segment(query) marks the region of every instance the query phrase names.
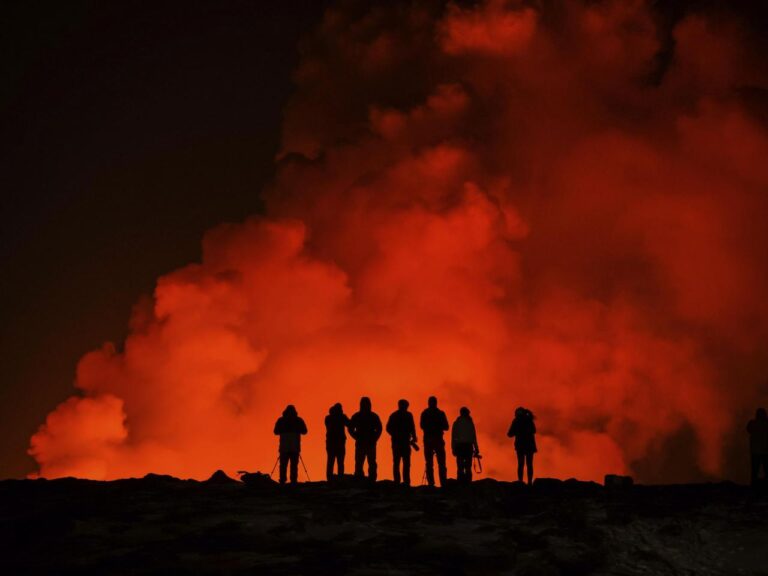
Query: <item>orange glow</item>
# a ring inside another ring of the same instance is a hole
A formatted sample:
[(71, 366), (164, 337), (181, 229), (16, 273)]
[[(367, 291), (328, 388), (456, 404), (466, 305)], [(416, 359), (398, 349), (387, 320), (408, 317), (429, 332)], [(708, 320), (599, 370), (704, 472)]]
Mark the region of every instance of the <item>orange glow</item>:
[[(673, 31), (675, 55), (659, 81), (650, 80), (663, 37), (645, 2), (564, 3), (564, 16), (545, 18), (533, 9), (491, 0), (469, 11), (453, 7), (439, 15), (382, 6), (363, 18), (332, 9), (316, 32), (296, 75), (297, 91), (287, 110), (277, 177), (264, 193), (267, 215), (212, 229), (203, 240), (202, 260), (159, 278), (153, 300), (137, 306), (123, 350), (107, 345), (81, 358), (75, 386), (83, 393), (56, 408), (30, 442), (42, 476), (115, 478), (157, 472), (202, 479), (218, 468), (270, 471), (278, 445), (271, 428), (287, 403), (294, 403), (309, 427), (302, 454), (315, 480), (324, 474), (324, 414), (338, 400), (352, 414), (365, 394), (384, 421), (404, 396), (417, 416), (433, 393), (452, 422), (463, 404), (472, 409), (488, 476), (514, 478), (513, 447), (505, 434), (517, 405), (529, 406), (538, 417), (537, 475), (600, 479), (604, 473), (635, 473), (680, 435), (692, 432), (686, 450), (697, 477), (723, 475), (727, 439), (742, 412), (755, 402), (768, 354), (768, 227), (768, 134), (741, 99), (741, 85), (768, 87), (766, 77), (735, 22), (713, 26), (703, 14), (682, 20)], [(381, 438), (381, 476), (391, 476), (388, 439)], [(418, 483), (424, 464), (416, 454), (413, 477)], [(414, 102), (403, 104), (403, 81)]]

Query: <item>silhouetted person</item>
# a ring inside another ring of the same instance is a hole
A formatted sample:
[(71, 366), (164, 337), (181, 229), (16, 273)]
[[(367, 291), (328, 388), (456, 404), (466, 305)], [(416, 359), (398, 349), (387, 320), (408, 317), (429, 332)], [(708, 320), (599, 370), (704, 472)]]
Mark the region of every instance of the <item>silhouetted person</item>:
[(286, 482), (286, 474), (288, 465), (290, 462), (290, 479), (292, 484), (298, 482), (298, 466), (301, 448), (301, 435), (307, 434), (307, 428), (303, 419), (299, 417), (295, 408), (293, 405), (288, 405), (284, 411), (282, 416), (277, 420), (274, 429), (274, 434), (280, 436), (279, 447), (279, 480), (282, 485)]
[(440, 485), (444, 487), (447, 476), (445, 442), (443, 436), (444, 432), (449, 430), (449, 424), (445, 412), (437, 407), (437, 397), (431, 396), (428, 400), (428, 408), (423, 411), (420, 418), (420, 427), (423, 432), (424, 453), (426, 466), (426, 477), (429, 486), (434, 486), (434, 459), (437, 458)]
[(393, 477), (396, 484), (401, 482), (400, 466), (402, 461), (402, 481), (406, 486), (410, 486), (410, 467), (411, 445), (415, 445), (417, 441), (414, 418), (408, 410), (409, 404), (407, 400), (401, 398), (398, 402), (398, 410), (391, 414), (386, 425), (386, 431), (391, 437), (393, 457)]
[(470, 415), (470, 410), (466, 407), (462, 407), (458, 418), (454, 421), (451, 432), (451, 442), (452, 454), (456, 457), (457, 463), (457, 480), (462, 483), (468, 483), (472, 481), (472, 465), (473, 457), (479, 454), (479, 450), (474, 423)]
[(362, 397), (360, 401), (360, 410), (351, 417), (349, 427), (350, 434), (355, 440), (355, 476), (359, 478), (364, 477), (364, 465), (367, 459), (368, 465), (368, 478), (375, 482), (377, 477), (376, 444), (382, 432), (382, 424), (378, 415), (372, 411), (370, 398)]
[(518, 481), (523, 482), (524, 466), (527, 466), (527, 472), (528, 484), (532, 484), (534, 471), (533, 466), (533, 457), (537, 450), (535, 439), (536, 428), (534, 422), (534, 416), (532, 412), (522, 407), (518, 407), (515, 412), (515, 417), (510, 427), (507, 436), (515, 438), (515, 449), (517, 454), (518, 468)]
[(748, 423), (747, 430), (750, 436), (751, 470), (751, 482), (753, 486), (759, 484), (760, 471), (763, 471), (764, 478), (768, 479), (768, 417), (765, 408), (759, 408), (756, 412), (755, 418)]
[(342, 404), (337, 403), (330, 408), (329, 413), (325, 418), (327, 462), (326, 474), (328, 482), (332, 480), (334, 467), (336, 465), (339, 476), (343, 476), (344, 472), (345, 449), (346, 445), (346, 436), (345, 429), (349, 427), (350, 420), (343, 412)]

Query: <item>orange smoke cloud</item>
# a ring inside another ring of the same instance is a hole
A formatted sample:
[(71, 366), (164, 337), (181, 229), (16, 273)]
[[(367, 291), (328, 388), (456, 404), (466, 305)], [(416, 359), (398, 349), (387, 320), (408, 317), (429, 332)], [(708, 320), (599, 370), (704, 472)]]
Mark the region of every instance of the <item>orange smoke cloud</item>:
[[(539, 416), (538, 474), (598, 479), (607, 472), (632, 472), (647, 481), (724, 475), (745, 413), (757, 401), (768, 340), (767, 159), (768, 131), (761, 117), (768, 74), (741, 21), (695, 13), (670, 27), (642, 2), (564, 3), (539, 9), (491, 0), (472, 8), (427, 9), (393, 3), (362, 13), (331, 9), (308, 43), (296, 76), (297, 92), (287, 108), (278, 174), (265, 193), (267, 215), (212, 230), (204, 238), (202, 260), (159, 279), (153, 299), (137, 304), (123, 349), (108, 344), (79, 361), (76, 386), (82, 393), (56, 408), (30, 442), (42, 476), (125, 477), (155, 472), (202, 478), (216, 469), (271, 469), (277, 450), (271, 427), (287, 402), (295, 404), (311, 430), (303, 446), (306, 463), (318, 479), (323, 469), (323, 414), (338, 400), (352, 413), (361, 394), (370, 396), (383, 418), (406, 396), (417, 413), (435, 393), (452, 421), (462, 404), (472, 409), (491, 476), (513, 478), (512, 447), (505, 434), (516, 405), (528, 406)], [(384, 438), (382, 472), (389, 472)]]

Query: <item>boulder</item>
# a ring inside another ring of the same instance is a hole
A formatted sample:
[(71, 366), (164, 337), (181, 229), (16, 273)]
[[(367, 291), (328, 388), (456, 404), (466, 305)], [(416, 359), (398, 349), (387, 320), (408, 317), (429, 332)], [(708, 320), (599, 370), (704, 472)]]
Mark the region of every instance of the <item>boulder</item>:
[(607, 488), (623, 488), (632, 486), (634, 483), (632, 477), (612, 474), (606, 474), (604, 480), (604, 486)]
[(247, 485), (253, 487), (273, 487), (277, 485), (277, 482), (275, 481), (267, 474), (259, 472), (240, 472), (240, 480)]
[(221, 470), (216, 470), (205, 482), (209, 484), (216, 484), (220, 485), (238, 483), (237, 481), (229, 477), (226, 473)]

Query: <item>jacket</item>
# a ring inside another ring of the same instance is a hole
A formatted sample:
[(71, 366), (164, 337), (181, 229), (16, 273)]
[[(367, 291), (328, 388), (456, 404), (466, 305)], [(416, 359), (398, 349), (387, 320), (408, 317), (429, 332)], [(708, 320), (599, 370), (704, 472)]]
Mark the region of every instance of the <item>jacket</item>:
[(346, 415), (341, 412), (334, 412), (336, 413), (331, 413), (325, 417), (326, 437), (326, 443), (330, 445), (343, 445), (346, 441), (346, 436), (345, 429), (349, 426), (350, 420)]
[(351, 436), (359, 443), (376, 443), (381, 435), (382, 431), (382, 424), (380, 418), (375, 412), (369, 411), (358, 411), (350, 418), (349, 431)]
[(424, 433), (424, 442), (439, 441), (443, 440), (443, 432), (449, 430), (449, 424), (445, 412), (436, 407), (434, 408), (428, 408), (423, 411), (420, 418), (420, 427)]
[(532, 417), (524, 417), (520, 418), (516, 417), (513, 421), (507, 435), (515, 438), (515, 450), (524, 453), (529, 454), (537, 452), (537, 448), (535, 438), (536, 428)]
[(415, 422), (413, 416), (410, 412), (403, 410), (397, 410), (390, 415), (386, 427), (387, 433), (391, 436), (392, 444), (407, 445), (416, 440)]
[(455, 450), (456, 445), (471, 445), (477, 448), (476, 430), (471, 416), (460, 416), (454, 421), (451, 433), (452, 446)]
[(301, 435), (307, 434), (307, 428), (304, 420), (296, 415), (284, 414), (277, 421), (274, 428), (274, 434), (280, 436), (279, 449), (279, 453), (299, 453), (301, 450)]

